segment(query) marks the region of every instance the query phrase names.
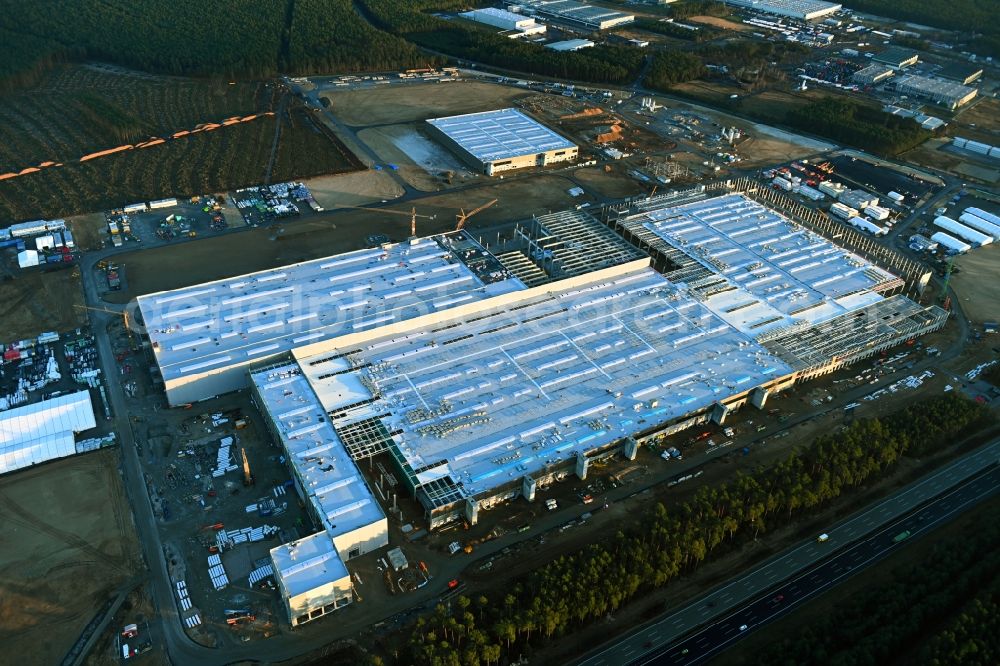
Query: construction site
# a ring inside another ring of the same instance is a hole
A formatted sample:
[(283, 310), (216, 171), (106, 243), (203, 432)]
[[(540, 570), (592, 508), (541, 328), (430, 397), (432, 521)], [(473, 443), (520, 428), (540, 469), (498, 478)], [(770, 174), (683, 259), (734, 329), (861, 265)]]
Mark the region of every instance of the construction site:
[[(184, 440), (164, 448), (161, 485), (188, 489), (180, 508), (170, 502), (166, 487), (156, 509), (179, 549), (173, 579), (186, 585), (186, 618), (243, 609), (246, 615), (226, 616), (265, 633), (322, 617), (356, 600), (360, 577), (385, 576), (390, 592), (420, 588), (434, 573), (422, 559), (408, 561), (402, 550), (386, 560), (377, 553), (421, 533), (487, 520), (482, 513), (503, 504), (534, 501), (537, 489), (568, 478), (586, 481), (590, 467), (621, 456), (630, 461), (647, 445), (700, 424), (722, 425), (739, 409), (763, 410), (770, 396), (943, 327), (948, 313), (906, 297), (927, 281), (919, 266), (893, 254), (862, 256), (827, 239), (814, 219), (791, 217), (795, 204), (748, 179), (685, 190), (593, 211), (572, 210), (542, 215), (515, 225), (488, 248), (464, 231), (420, 238), (139, 298), (148, 341), (172, 405), (197, 404), (204, 414), (185, 423)], [(260, 584), (277, 590), (257, 599)]]

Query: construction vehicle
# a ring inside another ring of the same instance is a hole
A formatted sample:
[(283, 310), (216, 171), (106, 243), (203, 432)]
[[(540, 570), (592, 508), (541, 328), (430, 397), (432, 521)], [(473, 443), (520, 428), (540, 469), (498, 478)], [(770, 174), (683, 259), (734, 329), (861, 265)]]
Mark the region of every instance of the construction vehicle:
[(478, 207), (467, 213), (462, 208), (456, 216), (457, 223), (454, 231), (459, 231), (463, 229), (468, 219), (480, 212), (492, 206), (497, 203), (498, 199), (494, 199)]
[(253, 476), (246, 453), (244, 448), (241, 447), (241, 451), (243, 468), (243, 483), (245, 487), (253, 486), (255, 482), (254, 476)]

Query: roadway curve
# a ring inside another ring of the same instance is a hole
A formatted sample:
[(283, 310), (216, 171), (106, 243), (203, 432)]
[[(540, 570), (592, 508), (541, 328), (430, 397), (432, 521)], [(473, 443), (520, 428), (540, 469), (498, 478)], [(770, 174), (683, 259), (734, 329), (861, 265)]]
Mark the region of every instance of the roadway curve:
[[(839, 548), (849, 548), (845, 553), (854, 552), (855, 544), (882, 543), (880, 536), (889, 526), (904, 525), (889, 536), (904, 530), (923, 531), (939, 520), (910, 522), (908, 516), (924, 504), (991, 467), (989, 478), (996, 490), (998, 476), (996, 466), (1000, 451), (1000, 438), (955, 461), (939, 471), (917, 480), (891, 496), (857, 513), (827, 530), (830, 540), (823, 544), (810, 540), (776, 555), (748, 573), (733, 579), (680, 609), (668, 613), (579, 661), (578, 666), (615, 666), (626, 663), (670, 663), (650, 660), (663, 654), (674, 655), (685, 648), (689, 650), (688, 656), (706, 655), (702, 631), (721, 629), (723, 637), (733, 639), (726, 634), (734, 618), (740, 619), (734, 626), (758, 624), (786, 609), (772, 609), (773, 615), (766, 615), (758, 604), (772, 599), (779, 593), (792, 600), (792, 593), (775, 591), (775, 587), (793, 576), (795, 580), (810, 576), (813, 569)], [(817, 583), (801, 587), (802, 600), (822, 588)], [(725, 645), (712, 632), (708, 643), (719, 649)], [(701, 628), (690, 646), (685, 636)], [(955, 508), (954, 504), (946, 501), (936, 506)], [(928, 509), (924, 507), (917, 514), (922, 517)], [(842, 562), (839, 555), (834, 561)]]

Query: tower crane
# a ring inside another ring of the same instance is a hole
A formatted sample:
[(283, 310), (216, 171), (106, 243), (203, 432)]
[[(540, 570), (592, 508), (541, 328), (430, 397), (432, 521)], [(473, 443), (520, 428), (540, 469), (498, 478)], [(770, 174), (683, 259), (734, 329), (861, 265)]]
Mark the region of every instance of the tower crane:
[(457, 223), (454, 231), (459, 231), (463, 229), (468, 219), (480, 212), (488, 208), (497, 203), (498, 199), (494, 199), (484, 204), (483, 204), (467, 213), (462, 208), (456, 216)]
[(121, 312), (112, 309), (80, 305), (74, 305), (75, 308), (106, 313), (122, 317), (123, 325), (127, 333), (129, 341), (130, 348), (135, 348), (132, 329), (131, 328), (127, 305)]
[(337, 204), (337, 207), (342, 208), (359, 209), (390, 214), (403, 215), (411, 218), (411, 224), (410, 237), (416, 237), (416, 219), (420, 218), (432, 220), (436, 218), (436, 215), (429, 215), (417, 214), (416, 209), (412, 208), (410, 212), (400, 211), (391, 209), (375, 208), (367, 206), (359, 206), (344, 204)]

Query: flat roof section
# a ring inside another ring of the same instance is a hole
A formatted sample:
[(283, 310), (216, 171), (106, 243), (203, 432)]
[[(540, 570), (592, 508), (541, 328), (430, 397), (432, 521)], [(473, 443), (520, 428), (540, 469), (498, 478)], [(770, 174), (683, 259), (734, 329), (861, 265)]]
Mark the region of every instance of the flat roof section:
[(427, 121), (479, 161), (485, 163), (521, 156), (577, 147), (572, 142), (512, 107), (498, 110), (431, 119)]
[(337, 553), (333, 544), (325, 533), (321, 532), (271, 549), (270, 553), (276, 568), (276, 574), (282, 581), (287, 595), (291, 598), (308, 593), (326, 584), (335, 582), (349, 576), (346, 566)]
[(699, 292), (705, 304), (725, 320), (749, 335), (757, 336), (770, 330), (802, 322), (816, 323), (881, 300), (880, 291), (898, 283), (898, 278), (869, 262), (743, 195), (731, 194), (677, 206), (671, 206), (634, 215), (624, 222), (625, 227), (641, 227), (700, 264), (715, 276), (707, 278), (700, 273)]
[(354, 374), (376, 400), (372, 405), (420, 485), (449, 481), (467, 497), (567, 461), (579, 452), (586, 452), (695, 411), (789, 373), (790, 367), (745, 335), (734, 329), (687, 292), (650, 268), (624, 267), (601, 278), (554, 290), (499, 309), (487, 307), (442, 326), (412, 330), (394, 337), (375, 338), (361, 350), (344, 350), (342, 374)]
[(252, 373), (251, 377), (264, 403), (261, 407), (271, 416), (291, 463), (303, 481), (304, 489), (331, 538), (384, 519), (384, 514), (330, 421), (330, 417), (297, 364), (289, 363)]
[(154, 352), (165, 381), (262, 360), (304, 345), (377, 326), (398, 322), (455, 305), (525, 288), (463, 231), (380, 248), (356, 251), (137, 298)]

